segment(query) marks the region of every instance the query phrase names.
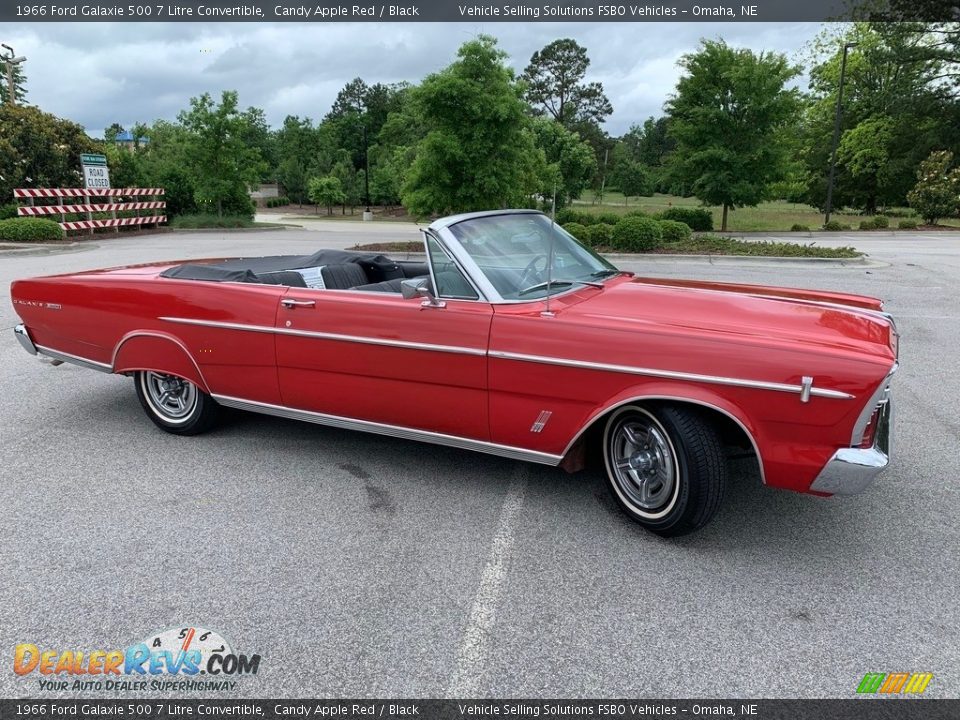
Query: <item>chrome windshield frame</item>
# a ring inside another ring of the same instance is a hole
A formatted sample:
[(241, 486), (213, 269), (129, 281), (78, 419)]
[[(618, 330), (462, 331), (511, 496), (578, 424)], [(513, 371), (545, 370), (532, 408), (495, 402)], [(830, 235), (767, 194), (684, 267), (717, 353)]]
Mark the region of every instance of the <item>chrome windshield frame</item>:
[[(468, 213), (441, 218), (433, 222), (424, 232), (432, 235), (455, 261), (466, 276), (468, 280), (486, 301), (492, 304), (507, 304), (540, 303), (545, 301), (547, 297), (508, 299), (503, 297), (486, 276), (478, 265), (450, 230), (453, 225), (472, 219), (506, 215), (546, 215), (538, 210), (526, 209), (507, 209)], [(551, 293), (549, 297), (554, 298), (581, 290), (583, 285), (575, 282), (571, 287), (559, 292)], [(428, 248), (424, 237), (424, 247), (430, 263)]]

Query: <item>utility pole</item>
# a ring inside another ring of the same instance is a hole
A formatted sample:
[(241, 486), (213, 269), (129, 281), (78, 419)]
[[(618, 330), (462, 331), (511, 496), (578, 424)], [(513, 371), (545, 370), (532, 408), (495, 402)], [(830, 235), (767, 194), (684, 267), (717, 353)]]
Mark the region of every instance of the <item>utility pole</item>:
[(850, 49), (857, 46), (857, 42), (850, 42), (843, 45), (843, 51), (837, 98), (830, 165), (826, 200), (824, 225), (829, 223), (832, 210), (832, 204), (836, 167), (836, 161), (841, 123), (842, 111), (842, 102), (848, 53)]
[(14, 79), (14, 71), (15, 67), (25, 62), (27, 58), (23, 56), (17, 57), (12, 47), (5, 44), (0, 44), (0, 47), (4, 48), (8, 53), (1, 56), (0, 57), (5, 64), (8, 93), (7, 94), (7, 104), (12, 106), (16, 104), (16, 89)]

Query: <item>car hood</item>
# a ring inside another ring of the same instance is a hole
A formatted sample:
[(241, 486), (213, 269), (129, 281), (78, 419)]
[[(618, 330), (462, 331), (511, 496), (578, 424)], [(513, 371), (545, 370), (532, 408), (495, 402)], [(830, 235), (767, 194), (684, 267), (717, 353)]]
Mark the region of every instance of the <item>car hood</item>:
[(765, 286), (647, 278), (633, 278), (626, 281), (608, 283), (602, 292), (591, 294), (579, 293), (584, 300), (566, 309), (567, 319), (624, 330), (636, 330), (642, 327), (649, 332), (735, 338), (737, 342), (764, 345), (817, 347), (843, 353), (867, 354), (893, 360), (896, 353), (896, 335), (891, 321), (880, 310), (881, 300), (865, 296)]

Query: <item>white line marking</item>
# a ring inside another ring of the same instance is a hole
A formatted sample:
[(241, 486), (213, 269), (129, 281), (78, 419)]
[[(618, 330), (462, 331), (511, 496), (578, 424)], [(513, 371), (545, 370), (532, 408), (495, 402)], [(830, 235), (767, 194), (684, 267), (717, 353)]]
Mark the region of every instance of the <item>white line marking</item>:
[(473, 698), (481, 696), (480, 682), (490, 642), (490, 637), (500, 593), (507, 571), (514, 540), (514, 526), (523, 504), (527, 484), (528, 468), (526, 464), (520, 464), (514, 474), (500, 512), (498, 528), (493, 540), (487, 562), (483, 570), (468, 622), (458, 649), (453, 677), (447, 692), (447, 698)]

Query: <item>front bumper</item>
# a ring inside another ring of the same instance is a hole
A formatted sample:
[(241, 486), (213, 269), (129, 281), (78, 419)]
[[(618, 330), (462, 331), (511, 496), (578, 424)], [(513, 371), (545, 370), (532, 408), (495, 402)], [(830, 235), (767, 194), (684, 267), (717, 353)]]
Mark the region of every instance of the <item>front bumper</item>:
[(25, 351), (32, 355), (37, 355), (37, 350), (25, 326), (21, 323), (14, 328), (14, 333), (18, 341)]
[(881, 404), (873, 446), (869, 448), (843, 448), (837, 451), (827, 463), (810, 487), (811, 491), (835, 495), (853, 495), (861, 492), (869, 486), (877, 475), (888, 467), (890, 459), (890, 435), (892, 420), (892, 403), (887, 393)]

